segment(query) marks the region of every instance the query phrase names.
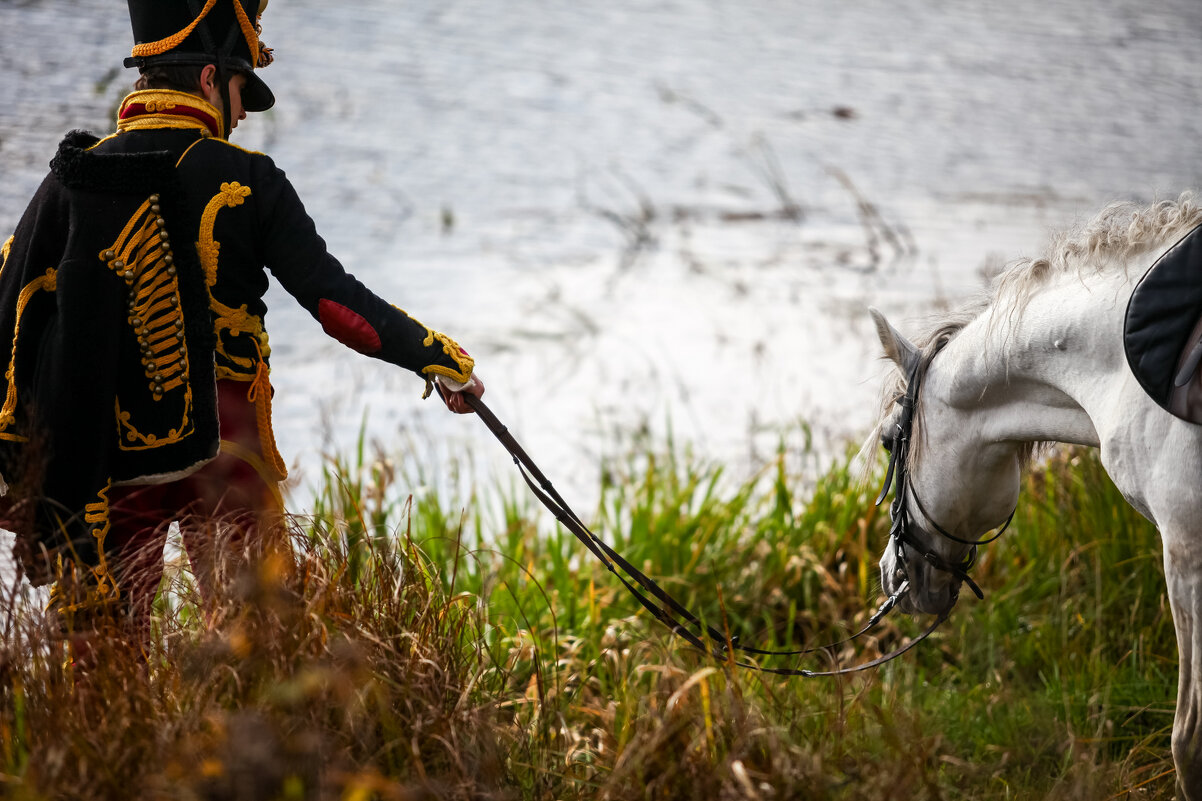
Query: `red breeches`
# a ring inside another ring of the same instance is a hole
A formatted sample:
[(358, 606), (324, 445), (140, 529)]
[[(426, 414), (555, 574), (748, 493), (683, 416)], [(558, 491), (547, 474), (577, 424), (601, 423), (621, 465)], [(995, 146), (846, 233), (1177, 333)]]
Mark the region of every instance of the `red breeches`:
[(112, 487), (110, 494), (110, 528), (104, 545), (110, 568), (121, 596), (122, 606), (140, 640), (149, 636), (150, 611), (164, 571), (164, 549), (171, 523), (179, 522), (182, 540), (206, 606), (214, 601), (222, 567), (230, 564), (229, 556), (242, 552), (247, 546), (256, 546), (265, 529), (279, 526), (282, 513), (277, 484), (264, 468), (254, 404), (247, 399), (248, 384), (223, 379), (217, 386), (222, 452), (203, 467), (184, 478), (163, 484)]

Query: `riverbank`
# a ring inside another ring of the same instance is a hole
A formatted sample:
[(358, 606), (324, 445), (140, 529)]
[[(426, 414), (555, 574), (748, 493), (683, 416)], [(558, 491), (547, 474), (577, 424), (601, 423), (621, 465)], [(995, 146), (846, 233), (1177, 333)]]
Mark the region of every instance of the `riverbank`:
[[(0, 706), (0, 777), (10, 798), (444, 798), (565, 799), (632, 798), (983, 799), (1172, 798), (1169, 738), (1177, 664), (1155, 532), (1122, 501), (1091, 452), (1059, 451), (1026, 477), (1015, 522), (972, 571), (987, 600), (966, 596), (945, 626), (917, 649), (881, 668), (842, 679), (783, 678), (744, 670), (701, 656), (667, 633), (525, 493), (477, 488), (470, 498), (409, 493), (421, 480), (370, 461), (332, 464), (312, 516), (297, 521), (295, 562), (275, 556), (260, 561), (202, 615), (187, 571), (178, 564), (168, 577), (150, 663), (114, 648), (91, 674), (70, 669), (37, 620), (6, 618)], [(745, 642), (785, 648), (840, 639), (879, 603), (875, 571), (889, 523), (845, 463), (818, 474), (794, 474), (783, 460), (769, 461), (754, 480), (726, 487), (720, 465), (681, 450), (648, 449), (634, 444), (605, 468), (599, 509), (585, 515), (598, 533), (714, 624)], [(765, 664), (822, 668), (861, 662), (921, 631), (922, 622), (893, 616), (861, 644), (821, 656)]]

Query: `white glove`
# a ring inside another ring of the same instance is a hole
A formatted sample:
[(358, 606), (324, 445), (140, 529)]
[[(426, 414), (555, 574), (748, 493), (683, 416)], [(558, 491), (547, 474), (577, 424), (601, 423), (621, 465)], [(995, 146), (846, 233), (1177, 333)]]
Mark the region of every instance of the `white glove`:
[(449, 392), (460, 392), (476, 386), (477, 381), (473, 373), (467, 382), (463, 383), (442, 375), (435, 375), (434, 379), (437, 384), (445, 390)]

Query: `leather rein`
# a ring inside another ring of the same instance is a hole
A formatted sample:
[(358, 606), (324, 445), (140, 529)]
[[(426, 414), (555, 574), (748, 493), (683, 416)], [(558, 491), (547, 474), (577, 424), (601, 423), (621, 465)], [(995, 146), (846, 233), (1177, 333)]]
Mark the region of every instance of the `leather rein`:
[[(648, 612), (675, 634), (700, 651), (737, 666), (777, 675), (811, 677), (841, 675), (871, 669), (902, 655), (933, 633), (950, 615), (951, 607), (943, 612), (918, 636), (892, 651), (862, 664), (826, 671), (767, 667), (736, 658), (734, 652), (750, 656), (798, 656), (822, 652), (857, 639), (876, 627), (910, 589), (908, 576), (885, 600), (862, 628), (846, 639), (820, 646), (793, 650), (766, 650), (742, 644), (705, 623), (653, 580), (640, 571), (590, 530), (579, 518), (513, 436), (480, 398), (465, 392), (462, 397), (511, 456), (523, 479), (535, 496), (624, 586)], [(901, 447), (892, 449), (885, 486), (876, 503), (880, 506), (897, 471), (898, 489), (891, 511), (895, 515), (890, 538), (900, 553), (905, 544), (916, 547), (907, 535), (908, 510), (903, 500), (908, 482), (907, 468), (898, 453), (907, 449), (918, 387), (912, 375), (911, 388), (903, 400), (905, 426), (898, 425)], [(941, 562), (937, 566), (968, 582), (979, 596), (981, 590), (966, 576), (972, 560), (954, 567)], [(940, 558), (931, 552), (923, 554), (928, 560)]]

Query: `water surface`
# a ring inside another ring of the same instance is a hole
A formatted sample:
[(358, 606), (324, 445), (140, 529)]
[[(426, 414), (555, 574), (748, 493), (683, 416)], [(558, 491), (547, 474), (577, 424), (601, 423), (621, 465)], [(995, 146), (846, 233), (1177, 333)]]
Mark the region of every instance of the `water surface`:
[[(243, 122), (233, 141), (269, 152), (292, 178), (334, 253), (378, 293), (461, 341), (477, 358), (491, 404), (562, 486), (588, 499), (603, 456), (614, 454), (632, 429), (667, 434), (745, 472), (771, 454), (781, 436), (799, 446), (798, 420), (810, 422), (821, 453), (832, 454), (870, 428), (881, 367), (864, 307), (876, 304), (902, 324), (980, 289), (983, 274), (1042, 248), (1049, 232), (1091, 215), (1111, 200), (1168, 198), (1202, 183), (1202, 82), (1195, 57), (1202, 45), (1202, 5), (1192, 0), (1157, 2), (1017, 0), (1009, 3), (619, 0), (577, 3), (483, 0), (421, 2), (288, 0), (269, 7), (263, 36), (278, 58), (263, 74), (280, 99), (276, 109)], [(476, 479), (508, 466), (482, 426), (419, 402), (417, 378), (341, 348), (277, 288), (270, 295), (277, 433), (305, 493), (324, 443), (348, 451), (362, 421), (387, 450), (419, 452), (434, 477), (444, 475), (452, 454), (469, 456)], [(110, 130), (113, 110), (133, 77), (118, 66), (131, 44), (123, 7), (99, 0), (0, 2), (0, 230), (11, 231), (65, 129)]]

